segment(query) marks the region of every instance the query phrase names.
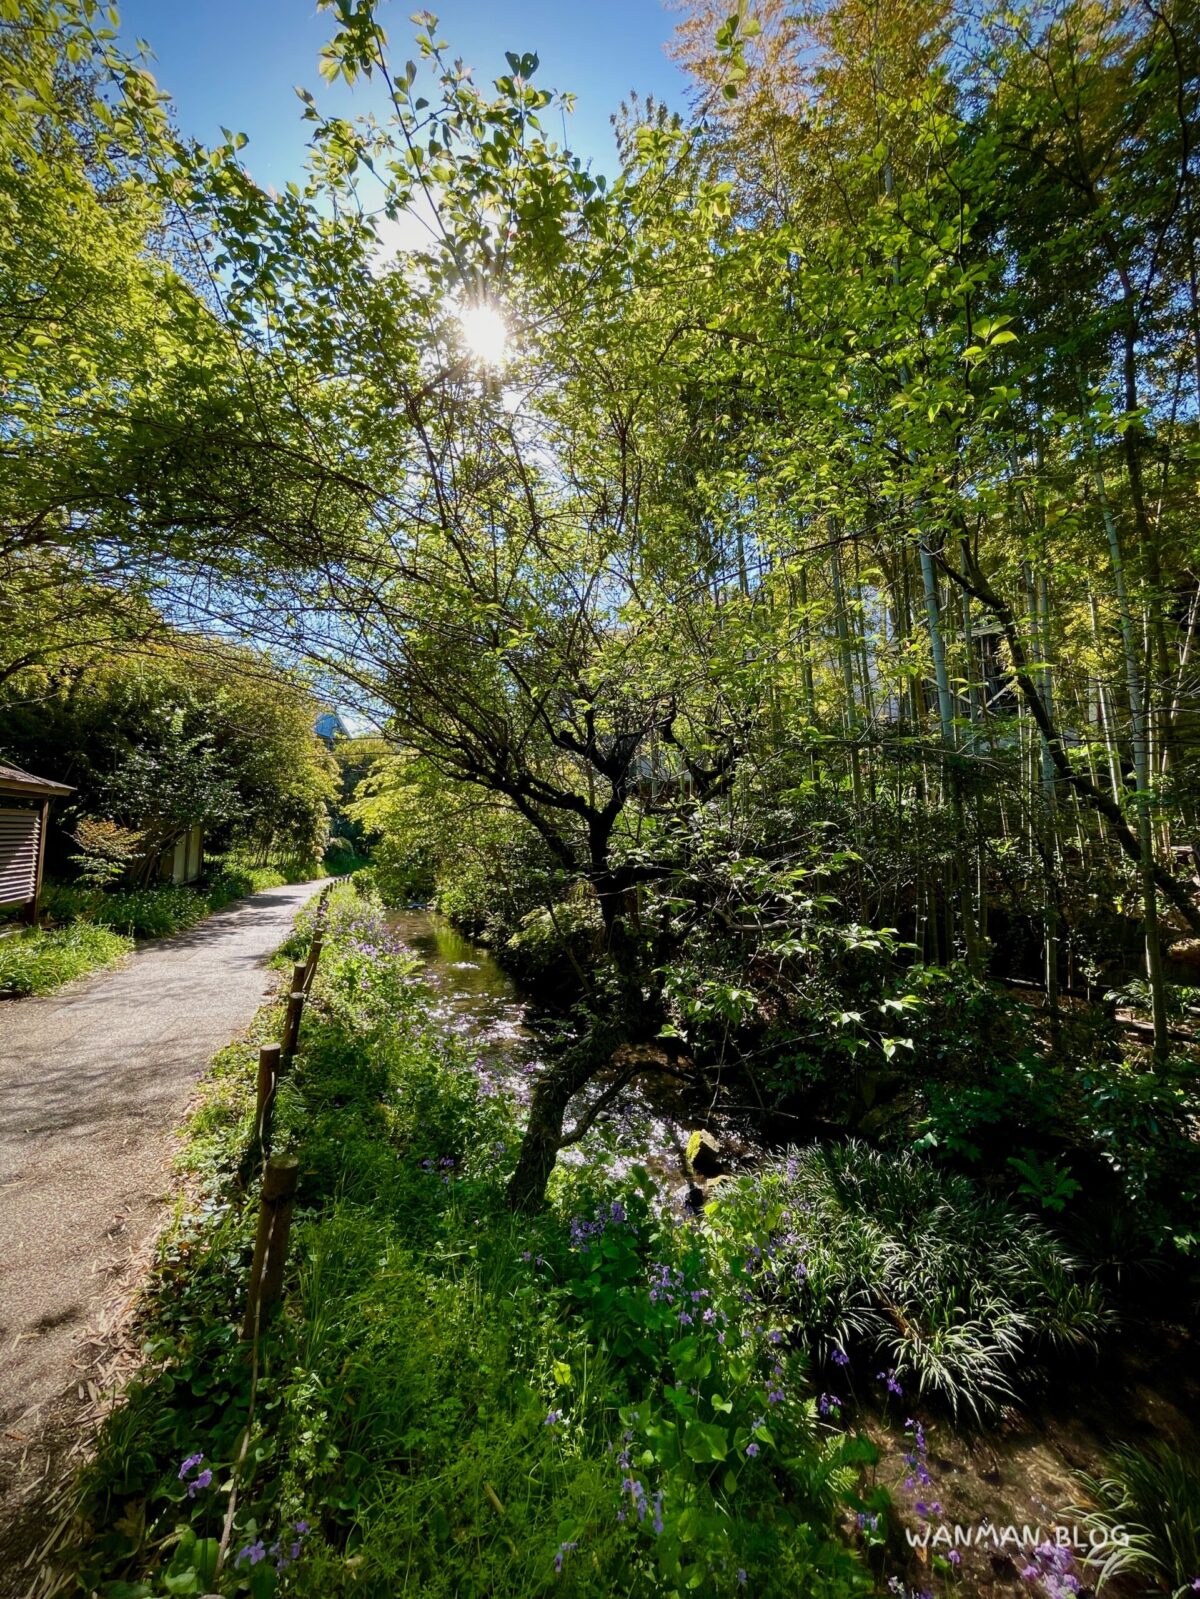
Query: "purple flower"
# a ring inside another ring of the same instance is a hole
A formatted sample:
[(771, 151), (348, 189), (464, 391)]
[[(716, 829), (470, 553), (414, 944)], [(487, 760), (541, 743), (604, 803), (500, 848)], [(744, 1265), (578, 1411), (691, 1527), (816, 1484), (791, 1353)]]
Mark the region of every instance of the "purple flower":
[(544, 1423), (545, 1426), (552, 1427), (556, 1426), (562, 1419), (562, 1415), (561, 1411), (554, 1409), (549, 1410)]
[(745, 1586), (748, 1580), (746, 1572), (744, 1568), (739, 1568), (736, 1574), (737, 1581), (740, 1586)]
[(949, 1562), (956, 1566), (961, 1565), (961, 1553), (956, 1549), (952, 1549), (948, 1551), (946, 1558)]
[(653, 1528), (656, 1536), (661, 1535), (664, 1528), (662, 1513), (663, 1494), (659, 1490), (654, 1497), (654, 1505)]
[(850, 1357), (839, 1347), (835, 1347), (832, 1352), (832, 1359), (835, 1364), (842, 1367), (850, 1365)]
[(178, 1478), (182, 1481), (186, 1479), (191, 1471), (201, 1464), (204, 1459), (203, 1453), (196, 1453), (187, 1457), (182, 1463), (179, 1469)]
[(305, 1520), (295, 1522), (294, 1527), (295, 1531), (302, 1537), (308, 1533), (309, 1529), (309, 1523)]
[(754, 1457), (758, 1455), (760, 1451), (760, 1447), (757, 1441), (752, 1441), (747, 1444), (745, 1452), (747, 1456)]
[(211, 1469), (204, 1469), (188, 1486), (188, 1498), (194, 1498), (197, 1492), (207, 1488), (211, 1483), (213, 1474)]
[(556, 1572), (561, 1573), (565, 1555), (578, 1547), (577, 1542), (571, 1541), (564, 1541), (560, 1545), (558, 1550), (554, 1558), (554, 1565)]
[(240, 1565), (243, 1561), (247, 1561), (254, 1566), (266, 1557), (266, 1551), (262, 1538), (246, 1546), (239, 1552), (236, 1558), (236, 1563)]
[(877, 1373), (877, 1380), (885, 1384), (888, 1392), (902, 1397), (903, 1392), (902, 1388), (895, 1378), (894, 1370)]

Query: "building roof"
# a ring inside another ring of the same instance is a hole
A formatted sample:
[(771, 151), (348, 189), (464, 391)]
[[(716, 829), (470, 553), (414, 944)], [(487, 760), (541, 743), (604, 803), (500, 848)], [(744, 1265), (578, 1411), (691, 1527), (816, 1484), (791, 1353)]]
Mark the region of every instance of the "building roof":
[(47, 798), (66, 796), (75, 791), (73, 787), (48, 779), (36, 776), (13, 766), (0, 764), (0, 795), (14, 795)]

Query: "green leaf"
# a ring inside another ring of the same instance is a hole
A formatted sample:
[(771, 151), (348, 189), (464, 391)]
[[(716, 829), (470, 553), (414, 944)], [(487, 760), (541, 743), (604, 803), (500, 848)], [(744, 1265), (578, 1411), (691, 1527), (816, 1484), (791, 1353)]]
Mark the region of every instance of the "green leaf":
[(729, 1442), (727, 1430), (715, 1424), (693, 1421), (685, 1428), (683, 1451), (694, 1461), (704, 1463), (724, 1461), (728, 1452)]

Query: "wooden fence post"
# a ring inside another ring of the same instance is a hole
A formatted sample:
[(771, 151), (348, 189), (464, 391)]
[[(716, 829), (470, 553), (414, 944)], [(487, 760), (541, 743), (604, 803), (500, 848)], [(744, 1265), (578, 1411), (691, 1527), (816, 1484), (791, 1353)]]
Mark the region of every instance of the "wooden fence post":
[(288, 1000), (281, 1042), (281, 1054), (284, 1062), (288, 1061), (296, 1050), (305, 999), (305, 963), (297, 963), (293, 966), (292, 985)]
[(323, 936), (318, 932), (313, 938), (310, 944), (305, 970), (303, 986), (306, 992), (310, 989), (313, 980), (323, 947)]
[(277, 1043), (260, 1046), (257, 1080), (255, 1128), (255, 1137), (258, 1148), (265, 1156), (269, 1151), (272, 1112), (280, 1064), (281, 1046)]
[(293, 1157), (268, 1160), (264, 1169), (261, 1200), (247, 1306), (241, 1334), (244, 1341), (253, 1338), (257, 1328), (263, 1325), (271, 1308), (281, 1297), (282, 1281), (298, 1176), (298, 1161)]

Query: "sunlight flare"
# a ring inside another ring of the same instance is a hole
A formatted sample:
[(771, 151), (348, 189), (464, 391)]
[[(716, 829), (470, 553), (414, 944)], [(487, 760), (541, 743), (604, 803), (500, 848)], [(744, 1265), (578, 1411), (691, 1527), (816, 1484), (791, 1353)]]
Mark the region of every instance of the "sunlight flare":
[(495, 367), (501, 364), (506, 357), (508, 344), (508, 328), (502, 312), (494, 305), (486, 301), (476, 301), (464, 307), (459, 316), (460, 325), (467, 344), (473, 356), (482, 364)]

